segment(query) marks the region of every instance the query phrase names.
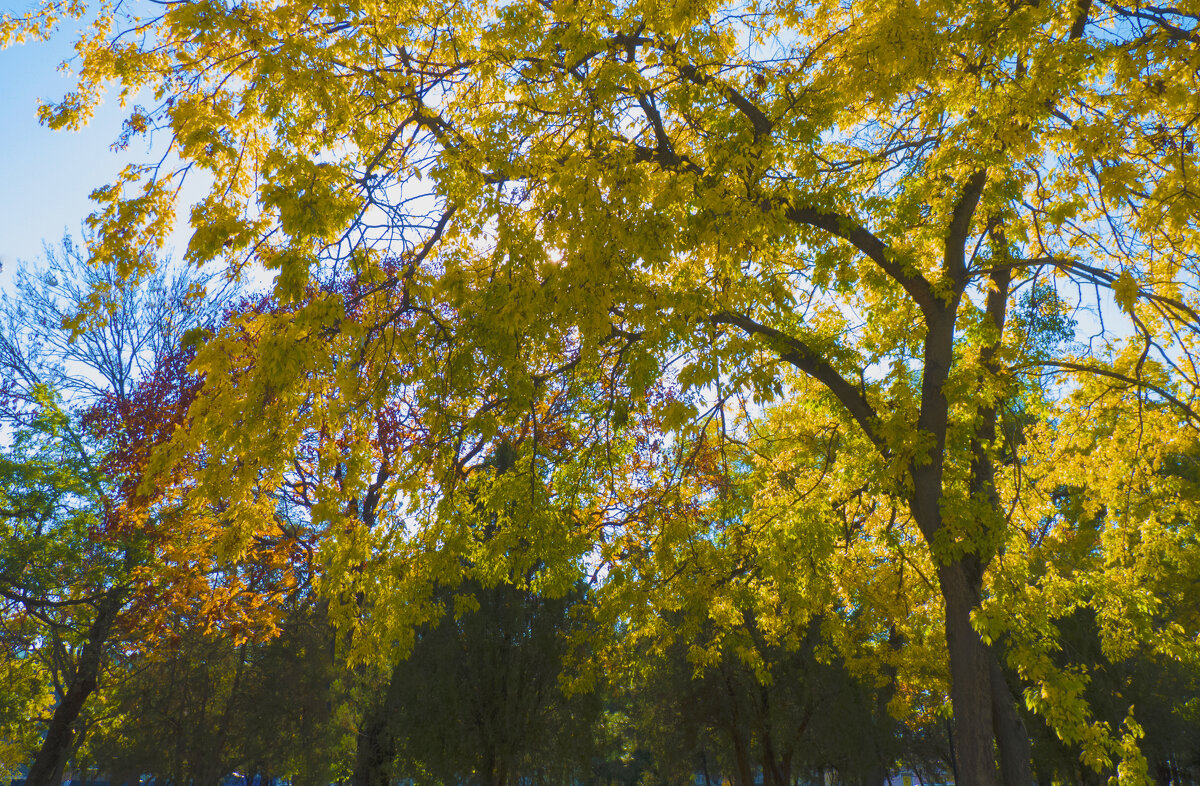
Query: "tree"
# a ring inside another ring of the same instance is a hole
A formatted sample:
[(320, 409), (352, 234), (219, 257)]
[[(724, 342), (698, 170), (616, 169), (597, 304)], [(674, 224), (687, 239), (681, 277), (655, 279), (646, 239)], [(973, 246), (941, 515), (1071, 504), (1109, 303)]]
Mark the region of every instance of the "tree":
[(396, 777), (440, 783), (468, 783), (497, 786), (529, 780), (540, 782), (571, 782), (588, 770), (598, 706), (595, 694), (566, 694), (564, 687), (572, 629), (581, 625), (582, 590), (560, 598), (537, 597), (506, 582), (489, 588), (470, 582), (456, 589), (453, 613), (420, 631), (409, 656), (393, 667), (384, 696), (365, 723), (377, 742), (370, 761), (362, 761), (356, 776), (361, 784), (385, 783)]
[(866, 783), (883, 783), (900, 758), (902, 729), (924, 732), (941, 726), (946, 681), (944, 641), (935, 635), (942, 610), (930, 579), (935, 570), (902, 503), (881, 492), (881, 467), (862, 459), (864, 445), (801, 380), (795, 380), (796, 400), (755, 411), (751, 424), (730, 405), (729, 426), (747, 432), (744, 441), (725, 435), (715, 422), (702, 436), (692, 464), (694, 474), (711, 473), (707, 503), (692, 518), (675, 538), (659, 534), (652, 551), (622, 557), (624, 575), (610, 579), (598, 596), (628, 620), (624, 627), (633, 652), (614, 673), (628, 673), (649, 706), (647, 729), (673, 727), (683, 736), (661, 744), (683, 755), (678, 767), (664, 767), (688, 780), (703, 750), (709, 768), (749, 783), (760, 766), (766, 783), (791, 782), (790, 773), (832, 768)]
[[(1110, 730), (1121, 729), (1122, 745), (1129, 747), (1136, 739), (1155, 767), (1170, 761), (1167, 739), (1190, 723), (1185, 709), (1166, 722), (1155, 685), (1184, 684), (1194, 678), (1196, 661), (1189, 643), (1198, 627), (1193, 595), (1197, 535), (1195, 442), (1165, 404), (1143, 402), (1133, 389), (1117, 389), (1090, 379), (1027, 426), (1028, 449), (1020, 480), (1028, 490), (1020, 496), (1022, 511), (1013, 513), (1014, 532), (993, 579), (991, 595), (976, 623), (1003, 643), (1011, 666), (1039, 689), (1026, 695), (1027, 704), (1041, 716), (1031, 726), (1048, 725), (1053, 732), (1037, 734), (1043, 758), (1038, 767), (1039, 778), (1049, 779), (1058, 768), (1072, 774), (1076, 760), (1097, 773), (1130, 777), (1141, 762), (1127, 759), (1105, 744)], [(996, 615), (1006, 618), (992, 627)]]
[[(57, 248), (47, 248), (44, 268), (19, 268), (15, 280), (16, 297), (0, 299), (0, 426), (9, 442), (0, 456), (0, 524), (4, 535), (0, 558), (0, 594), (2, 598), (7, 668), (26, 673), (13, 686), (42, 684), (44, 717), (23, 719), (43, 733), (27, 777), (31, 784), (56, 783), (84, 731), (87, 703), (100, 686), (102, 673), (126, 643), (153, 635), (146, 625), (160, 596), (160, 555), (154, 529), (165, 517), (154, 507), (160, 496), (140, 490), (142, 468), (153, 444), (164, 442), (179, 421), (195, 388), (184, 374), (179, 338), (209, 315), (200, 298), (203, 283), (197, 276), (156, 274), (139, 286), (120, 281), (112, 267), (93, 267), (69, 237)], [(76, 336), (69, 323), (79, 303), (89, 296), (105, 309), (104, 324), (84, 326)], [(37, 676), (28, 674), (39, 662), (43, 668)]]
[(215, 785), (232, 772), (291, 778), (295, 783), (323, 784), (338, 780), (346, 766), (348, 727), (341, 706), (346, 675), (334, 657), (333, 634), (320, 608), (301, 596), (287, 606), (279, 635), (269, 641), (237, 640), (230, 634), (205, 629), (209, 621), (198, 616), (176, 618), (173, 638), (139, 659), (107, 693), (107, 711), (112, 717), (89, 740), (88, 757), (113, 783), (136, 782), (147, 775), (166, 781)]
[(681, 637), (664, 645), (643, 639), (636, 667), (625, 670), (636, 680), (624, 688), (635, 731), (633, 742), (649, 751), (659, 783), (694, 783), (698, 772), (715, 784), (727, 778), (739, 786), (756, 783), (756, 774), (772, 786), (810, 780), (818, 772), (836, 770), (843, 781), (877, 786), (886, 782), (895, 756), (895, 735), (884, 703), (882, 718), (875, 715), (879, 706), (872, 686), (853, 677), (842, 660), (830, 655), (821, 633), (821, 619), (814, 618), (802, 642), (785, 646), (766, 644), (750, 613), (741, 629), (721, 632), (727, 638), (715, 659), (697, 663), (702, 649), (714, 649), (712, 621), (708, 638), (692, 639)]
[(0, 521), (4, 543), (0, 556), (0, 594), (3, 598), (5, 669), (11, 675), (4, 702), (48, 718), (45, 741), (39, 745), (35, 736), (18, 731), (28, 725), (29, 717), (10, 718), (11, 740), (23, 739), (28, 748), (9, 751), (10, 760), (22, 761), (30, 750), (42, 750), (31, 774), (44, 779), (59, 777), (74, 738), (73, 726), (83, 702), (95, 688), (105, 646), (114, 622), (114, 610), (123, 603), (124, 588), (112, 578), (121, 575), (124, 559), (119, 547), (96, 541), (90, 536), (99, 526), (101, 490), (87, 454), (76, 450), (74, 427), (53, 391), (40, 385), (32, 390), (27, 423), (11, 435), (12, 442), (0, 457)]
[[(975, 624), (1009, 535), (1021, 446), (1001, 440), (1001, 414), (1029, 376), (1053, 375), (1060, 384), (1128, 388), (1180, 426), (1194, 427), (1197, 247), (1195, 9), (1079, 0), (998, 5), (964, 2), (545, 3), (472, 4), (430, 1), (399, 4), (174, 4), (150, 18), (125, 17), (117, 6), (97, 9), (96, 35), (83, 39), (79, 89), (42, 113), (52, 127), (85, 122), (107, 79), (129, 95), (147, 87), (158, 104), (132, 110), (124, 138), (165, 129), (182, 161), (179, 170), (131, 167), (114, 186), (97, 191), (95, 257), (137, 275), (172, 218), (178, 179), (194, 166), (213, 178), (207, 196), (191, 208), (190, 260), (260, 261), (275, 272), (279, 299), (296, 302), (312, 274), (349, 271), (374, 298), (313, 298), (286, 319), (259, 321), (266, 332), (238, 382), (214, 387), (193, 437), (233, 466), (280, 467), (302, 429), (288, 420), (313, 395), (350, 411), (411, 390), (426, 428), (393, 486), (432, 476), (445, 496), (458, 468), (505, 426), (537, 412), (553, 377), (583, 388), (606, 376), (619, 380), (595, 406), (572, 409), (578, 432), (614, 440), (628, 412), (654, 406), (642, 394), (655, 379), (677, 380), (694, 393), (745, 391), (762, 399), (788, 395), (781, 366), (790, 366), (821, 385), (844, 423), (865, 438), (931, 555), (944, 604), (958, 775), (970, 784), (1028, 783), (1028, 756), (992, 627), (982, 637)], [(1096, 316), (1091, 345), (1044, 355), (1024, 345), (1008, 320), (1015, 299), (1041, 282)], [(4, 22), (4, 40), (48, 33), (61, 15), (82, 14), (82, 6), (49, 0), (41, 11)], [(203, 348), (195, 366), (218, 379), (241, 339), (229, 330)], [(598, 467), (589, 455), (553, 470), (559, 489)], [(668, 427), (683, 427), (691, 412), (683, 399), (664, 409)], [(259, 479), (252, 475), (207, 477), (236, 490)], [(231, 519), (250, 529), (254, 506), (234, 503)], [(380, 247), (406, 251), (399, 266), (383, 264)], [(405, 360), (390, 367), (378, 361), (399, 348)]]

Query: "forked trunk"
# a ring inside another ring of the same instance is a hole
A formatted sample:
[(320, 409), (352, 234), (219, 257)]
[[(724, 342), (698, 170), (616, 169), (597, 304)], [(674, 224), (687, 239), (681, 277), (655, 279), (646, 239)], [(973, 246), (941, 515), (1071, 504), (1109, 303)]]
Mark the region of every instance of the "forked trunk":
[[(993, 718), (998, 718), (1005, 727), (1002, 743), (1012, 761), (1009, 774), (1016, 779), (1022, 777), (1015, 762), (1019, 747), (1011, 717), (999, 702), (1012, 701), (1003, 682), (996, 686), (1002, 695), (993, 702), (992, 667), (995, 657), (971, 624), (971, 612), (979, 607), (983, 572), (988, 558), (970, 552), (938, 566), (938, 579), (945, 606), (945, 627), (950, 669), (955, 769), (958, 782), (972, 786), (1001, 786), (1001, 777), (997, 762), (997, 729)], [(960, 297), (956, 295), (949, 303), (928, 310), (920, 409), (917, 427), (934, 439), (926, 453), (912, 461), (913, 494), (910, 504), (913, 516), (936, 560), (941, 562), (937, 545), (943, 534), (942, 504), (949, 408), (945, 390), (954, 357), (956, 311)], [(965, 269), (964, 246), (967, 228), (987, 176), (981, 171), (972, 177), (955, 212), (956, 225), (947, 241), (946, 269), (960, 272)], [(974, 453), (972, 468), (972, 494), (984, 494), (995, 501), (991, 463), (980, 443)], [(1003, 327), (1006, 281), (996, 281), (998, 296), (989, 297), (988, 310), (997, 328)], [(986, 407), (981, 414), (985, 439), (994, 425), (995, 411)]]

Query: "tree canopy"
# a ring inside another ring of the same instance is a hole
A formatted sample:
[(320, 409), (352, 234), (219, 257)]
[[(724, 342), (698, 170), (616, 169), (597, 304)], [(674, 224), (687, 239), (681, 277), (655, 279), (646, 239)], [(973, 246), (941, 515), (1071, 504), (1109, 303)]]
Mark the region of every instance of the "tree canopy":
[[(322, 534), (322, 587), (360, 660), (391, 661), (441, 608), (431, 587), (472, 577), (564, 595), (584, 571), (603, 575), (623, 612), (669, 598), (671, 570), (705, 548), (745, 522), (780, 575), (750, 591), (835, 591), (780, 570), (797, 541), (831, 565), (831, 532), (875, 533), (842, 605), (875, 643), (890, 625), (882, 577), (906, 564), (936, 594), (948, 660), (957, 775), (972, 785), (1030, 782), (1029, 707), (1096, 769), (1112, 768), (1132, 783), (1145, 776), (1135, 706), (1102, 720), (1085, 700), (1085, 673), (1056, 657), (1057, 627), (1080, 608), (1092, 608), (1107, 658), (1148, 648), (1156, 659), (1196, 660), (1195, 602), (1171, 588), (1195, 573), (1198, 285), (1197, 150), (1199, 8), (1077, 0), (995, 3), (947, 0), (678, 2), (183, 2), (146, 8), (49, 0), (38, 10), (2, 22), (0, 42), (50, 34), (62, 17), (85, 17), (76, 90), (41, 112), (53, 128), (82, 124), (110, 83), (132, 105), (121, 146), (147, 136), (168, 154), (97, 191), (91, 259), (138, 279), (179, 212), (194, 229), (185, 258), (241, 275), (259, 263), (273, 273), (273, 294), (195, 341), (202, 391), (156, 468), (188, 466), (192, 503), (220, 511), (219, 554), (233, 558), (262, 540), (282, 495), (298, 495)], [(196, 205), (177, 205), (183, 178), (199, 174), (208, 185)], [(498, 444), (512, 445), (514, 471), (498, 474), (483, 458)], [(495, 516), (496, 536), (472, 536), (480, 507)], [(74, 325), (81, 329), (104, 316), (98, 294)], [(764, 479), (758, 495), (734, 492), (751, 469)], [(817, 604), (782, 621), (797, 637)], [(811, 479), (827, 492), (782, 502)]]

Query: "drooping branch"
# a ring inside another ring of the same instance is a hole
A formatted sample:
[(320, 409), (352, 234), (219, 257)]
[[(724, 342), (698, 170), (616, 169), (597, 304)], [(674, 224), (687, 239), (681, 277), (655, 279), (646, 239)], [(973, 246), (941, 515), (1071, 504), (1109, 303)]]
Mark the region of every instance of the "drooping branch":
[(429, 234), (417, 249), (407, 256), (403, 273), (399, 275), (393, 275), (381, 282), (347, 299), (345, 308), (350, 309), (363, 300), (383, 290), (393, 288), (402, 281), (410, 280), (416, 271), (432, 251), (443, 236), (457, 208), (452, 204), (446, 204), (443, 209), (442, 214)]
[(1119, 381), (1132, 387), (1147, 390), (1160, 396), (1180, 411), (1193, 429), (1200, 431), (1200, 414), (1191, 406), (1161, 386), (1142, 378), (1128, 375), (1102, 366), (1056, 360), (1031, 360), (1013, 369), (1017, 371), (1033, 367), (1042, 367), (1095, 375)]
[[(1108, 3), (1109, 7), (1123, 17), (1149, 23), (1166, 35), (1170, 40), (1194, 44), (1200, 42), (1200, 36), (1195, 27), (1197, 15), (1176, 7), (1161, 7), (1136, 5), (1131, 8), (1118, 3)], [(1172, 16), (1183, 17), (1175, 22), (1171, 21)], [(1191, 28), (1181, 26), (1191, 24)]]
[(93, 605), (109, 595), (112, 590), (106, 589), (86, 596), (62, 599), (55, 599), (33, 596), (17, 589), (14, 589), (19, 585), (6, 577), (0, 577), (0, 596), (8, 600), (19, 603), (28, 608), (63, 608), (84, 605)]
[(878, 415), (861, 390), (853, 385), (824, 358), (801, 340), (755, 321), (744, 315), (728, 312), (719, 312), (709, 317), (713, 323), (730, 325), (741, 329), (746, 333), (766, 340), (782, 359), (823, 385), (839, 400), (883, 457), (890, 457), (890, 450), (878, 430)]
[[(1119, 277), (1116, 273), (1076, 260), (1052, 256), (1045, 256), (1014, 261), (1001, 267), (1029, 269), (1046, 266), (1053, 267), (1074, 278), (1089, 284), (1111, 288)], [(1200, 332), (1200, 312), (1178, 299), (1140, 288), (1136, 292), (1137, 297), (1156, 304), (1172, 311), (1185, 322), (1192, 331)]]
[(789, 206), (786, 212), (787, 218), (795, 223), (820, 229), (849, 242), (887, 274), (901, 285), (924, 312), (929, 313), (935, 306), (935, 298), (929, 282), (917, 271), (906, 269), (886, 243), (855, 220), (842, 213), (810, 207)]

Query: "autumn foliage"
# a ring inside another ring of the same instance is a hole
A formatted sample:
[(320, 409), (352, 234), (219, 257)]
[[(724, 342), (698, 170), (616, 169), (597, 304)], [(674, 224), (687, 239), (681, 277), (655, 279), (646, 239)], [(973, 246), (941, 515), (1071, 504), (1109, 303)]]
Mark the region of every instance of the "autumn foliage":
[[(1198, 395), (1197, 8), (1109, 2), (621, 2), (171, 3), (147, 9), (53, 1), (0, 23), (0, 42), (49, 36), (64, 17), (82, 21), (77, 89), (41, 113), (52, 128), (83, 124), (108, 85), (137, 101), (120, 141), (168, 139), (171, 155), (96, 191), (86, 258), (113, 279), (80, 290), (64, 323), (76, 336), (101, 335), (115, 311), (108, 292), (161, 277), (160, 245), (176, 220), (192, 227), (184, 263), (229, 282), (265, 274), (270, 285), (166, 343), (155, 367), (79, 412), (112, 495), (88, 536), (146, 544), (132, 584), (155, 636), (182, 614), (240, 646), (261, 647), (290, 614), (319, 610), (344, 673), (344, 704), (359, 721), (353, 778), (371, 785), (399, 775), (365, 740), (390, 741), (374, 693), (402, 690), (404, 658), (466, 641), (480, 603), (503, 600), (509, 612), (573, 598), (563, 657), (530, 659), (573, 690), (606, 695), (610, 741), (678, 713), (680, 695), (705, 709), (673, 747), (747, 785), (758, 775), (782, 786), (804, 767), (880, 783), (906, 756), (969, 785), (1182, 779), (1176, 732), (1196, 719), (1191, 704), (1168, 709), (1168, 686), (1195, 685)], [(873, 744), (855, 761), (840, 754), (833, 726), (808, 726), (822, 702), (797, 686), (826, 682)], [(523, 776), (492, 758), (464, 778), (503, 784)], [(647, 771), (666, 782), (689, 769), (660, 747)], [(180, 182), (198, 172), (206, 185), (194, 205), (179, 204)]]

